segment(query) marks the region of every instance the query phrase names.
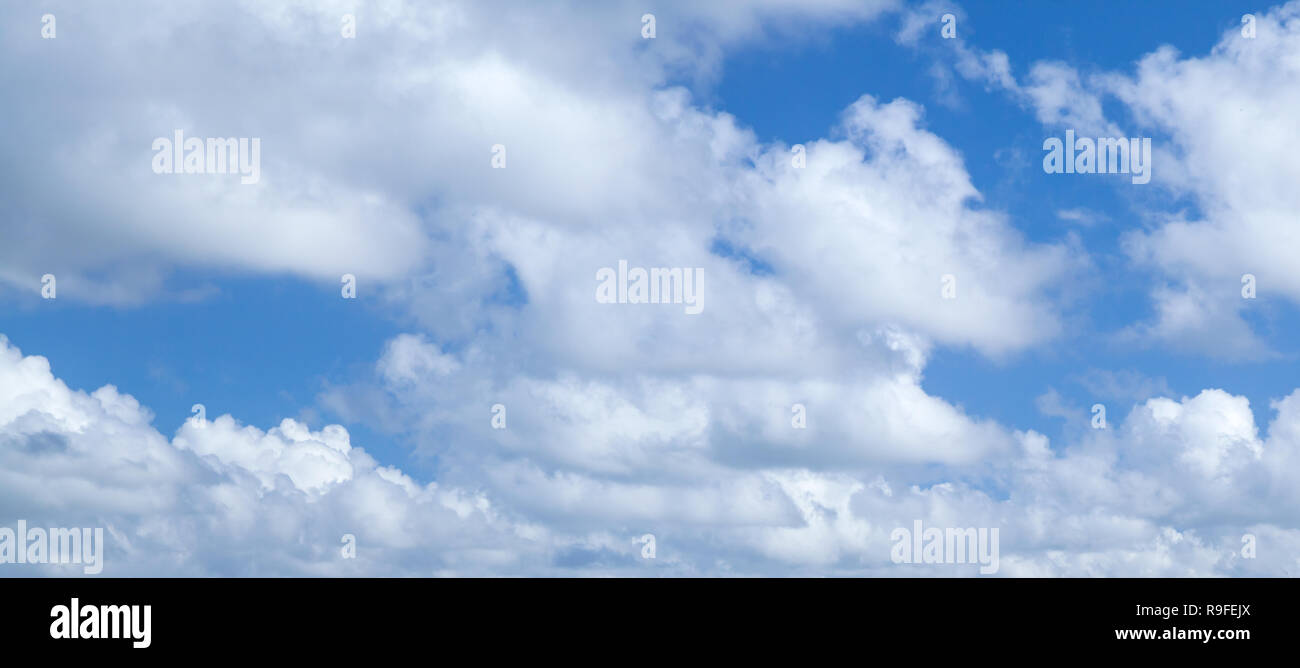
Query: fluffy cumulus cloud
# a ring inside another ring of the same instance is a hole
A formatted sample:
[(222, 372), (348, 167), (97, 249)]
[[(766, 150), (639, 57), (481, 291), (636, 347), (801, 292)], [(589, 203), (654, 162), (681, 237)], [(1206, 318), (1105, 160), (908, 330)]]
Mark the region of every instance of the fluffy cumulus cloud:
[[(1300, 272), (1290, 256), (1298, 241), (1294, 213), (1300, 206), (1300, 193), (1293, 187), (1300, 175), (1300, 129), (1290, 121), (1300, 96), (1300, 3), (1293, 1), (1252, 15), (1254, 31), (1236, 24), (1226, 29), (1208, 55), (1186, 55), (1164, 45), (1141, 58), (1131, 72), (1101, 71), (1086, 74), (1063, 62), (1035, 62), (1021, 82), (1009, 70), (1005, 52), (971, 47), (960, 34), (952, 48), (943, 50), (945, 66), (967, 78), (1003, 90), (1034, 113), (1038, 121), (1055, 134), (1071, 128), (1084, 137), (1154, 137), (1151, 182), (1159, 193), (1142, 198), (1144, 226), (1126, 232), (1122, 246), (1132, 262), (1155, 272), (1150, 291), (1153, 316), (1122, 331), (1122, 337), (1235, 360), (1262, 359), (1273, 355), (1248, 324), (1253, 303), (1242, 299), (1244, 275), (1253, 275), (1260, 299), (1300, 304)], [(933, 5), (912, 11), (898, 40), (915, 46), (918, 27), (932, 20)], [(1103, 105), (1111, 104), (1124, 119), (1108, 118)]]
[[(71, 389), (53, 375), (45, 358), (23, 355), (6, 340), (0, 342), (0, 503), (10, 521), (24, 518), (30, 526), (105, 528), (105, 573), (112, 575), (190, 574), (194, 575), (454, 574), (489, 573), (499, 566), (525, 571), (546, 559), (528, 554), (554, 549), (543, 529), (504, 520), (480, 493), (432, 484), (418, 485), (396, 468), (382, 466), (351, 441), (345, 429), (333, 425), (315, 433), (291, 419), (268, 431), (240, 425), (227, 415), (213, 420), (191, 419), (170, 439), (151, 427), (152, 415), (135, 400), (109, 385), (89, 394)], [(357, 560), (340, 559), (344, 534), (359, 536)]]
[[(329, 281), (352, 272), (412, 331), (389, 340), (368, 375), (324, 391), (318, 402), (338, 418), (395, 433), (438, 462), (437, 480), (423, 484), (372, 457), (338, 424), (314, 430), (294, 419), (259, 428), (228, 415), (190, 420), (171, 436), (154, 429), (148, 409), (110, 386), (88, 393), (66, 387), (43, 360), (0, 342), (0, 511), (38, 524), (107, 527), (107, 574), (276, 574), (975, 574), (977, 565), (902, 567), (889, 560), (898, 526), (999, 528), (1001, 575), (1167, 575), (1274, 574), (1295, 571), (1300, 535), (1288, 473), (1300, 463), (1300, 393), (1274, 402), (1272, 422), (1261, 431), (1245, 399), (1212, 388), (1193, 397), (1145, 399), (1109, 430), (1079, 430), (1067, 444), (977, 416), (923, 388), (926, 365), (937, 345), (999, 358), (1052, 342), (1066, 322), (1059, 293), (1088, 261), (1074, 248), (1024, 239), (1008, 213), (985, 207), (959, 152), (927, 128), (920, 104), (863, 96), (844, 110), (831, 137), (807, 143), (801, 169), (789, 144), (760, 142), (741, 120), (701, 105), (676, 81), (716, 78), (722, 50), (774, 35), (799, 41), (829, 23), (875, 20), (892, 2), (670, 2), (656, 12), (656, 40), (642, 40), (639, 4), (406, 3), (157, 3), (148, 19), (98, 6), (60, 9), (56, 56), (42, 55), (16, 17), (1, 22), (7, 60), (40, 66), (0, 68), (2, 83), (31, 93), (3, 109), (5, 153), (30, 157), (31, 168), (0, 182), (0, 196), (14, 205), (12, 242), (0, 248), (0, 283), (28, 292), (52, 266), (69, 300), (124, 303), (166, 296), (166, 275), (182, 267)], [(1226, 82), (1239, 70), (1261, 87), (1289, 82), (1286, 38), (1242, 46), (1228, 40), (1203, 62), (1158, 52), (1142, 63), (1136, 83), (1107, 79), (1108, 88), (1207, 161), (1238, 158), (1237, 126), (1202, 117), (1174, 83), (1152, 89), (1140, 82), (1167, 76)], [(1158, 228), (1131, 241), (1136, 254), (1207, 285), (1221, 277), (1189, 260), (1221, 219), (1282, 192), (1280, 174), (1242, 189), (1210, 170), (1190, 169), (1165, 186), (1220, 193), (1206, 220)], [(1065, 66), (1042, 64), (1017, 85), (1003, 56), (963, 51), (962, 74), (1014, 92), (1046, 123), (1105, 124), (1085, 82)], [(262, 138), (260, 183), (161, 177), (149, 171), (152, 139), (172, 133)], [(598, 303), (596, 273), (623, 260), (633, 267), (700, 268), (702, 306)], [(1262, 20), (1260, 32), (1294, 30), (1291, 7)], [(358, 39), (338, 40), (340, 15), (356, 12)], [(1244, 533), (1262, 544), (1257, 560), (1239, 559)], [(1285, 96), (1242, 98), (1260, 116)], [(357, 559), (340, 558), (343, 535), (357, 537)], [(656, 559), (642, 559), (642, 535), (656, 536)], [(505, 146), (506, 170), (490, 166), (495, 144)], [(1256, 272), (1283, 285), (1283, 264)], [(175, 57), (140, 59), (141, 44)]]
[[(592, 225), (619, 209), (634, 208), (691, 179), (672, 168), (683, 157), (661, 149), (646, 94), (669, 77), (714, 77), (723, 46), (761, 37), (767, 28), (794, 35), (829, 21), (862, 21), (878, 13), (881, 3), (845, 1), (672, 3), (657, 14), (662, 25), (653, 50), (641, 46), (642, 5), (631, 2), (531, 7), (511, 2), (242, 2), (219, 5), (189, 1), (143, 3), (126, 12), (67, 1), (42, 8), (56, 16), (59, 39), (43, 40), (20, 5), (0, 7), (3, 59), (0, 84), (25, 92), (0, 112), (7, 132), (0, 149), (25, 161), (0, 187), (13, 228), (0, 255), (0, 281), (28, 293), (44, 273), (57, 274), (66, 297), (95, 302), (137, 302), (167, 294), (165, 277), (178, 266), (237, 272), (287, 272), (322, 280), (349, 273), (374, 281), (390, 280), (427, 265), (443, 223), (432, 202), (488, 202), (562, 217), (572, 223)], [(187, 137), (258, 138), (261, 146), (258, 188), (244, 187), (236, 175), (225, 179), (161, 178), (151, 170), (155, 138), (172, 138), (176, 129)], [(505, 144), (512, 169), (504, 174), (490, 171), (490, 147)], [(341, 16), (357, 16), (357, 39), (341, 40)]]
[[(6, 341), (0, 345), (0, 505), (33, 526), (103, 526), (106, 532), (105, 574), (341, 575), (346, 574), (972, 574), (976, 566), (899, 567), (888, 559), (897, 527), (997, 527), (1000, 575), (1151, 575), (1274, 574), (1295, 572), (1300, 536), (1290, 510), (1299, 500), (1287, 474), (1300, 464), (1300, 391), (1276, 402), (1267, 437), (1260, 434), (1246, 400), (1215, 389), (1178, 400), (1152, 399), (1139, 406), (1118, 426), (1057, 453), (1035, 432), (986, 435), (1008, 441), (996, 465), (944, 467), (953, 481), (918, 485), (907, 469), (866, 463), (845, 452), (833, 467), (817, 467), (822, 431), (810, 428), (808, 442), (782, 443), (780, 437), (749, 434), (746, 443), (774, 442), (770, 463), (721, 451), (734, 436), (693, 412), (711, 397), (664, 396), (665, 387), (641, 387), (646, 394), (538, 381), (518, 389), (518, 403), (549, 415), (550, 432), (523, 439), (505, 438), (543, 424), (508, 412), (508, 429), (476, 441), (460, 440), (459, 462), (445, 481), (423, 485), (373, 459), (338, 425), (314, 431), (291, 419), (266, 432), (226, 417), (188, 420), (170, 439), (152, 428), (149, 411), (108, 385), (90, 394), (67, 388), (42, 357), (26, 356)], [(429, 343), (396, 342), (380, 367), (406, 390), (423, 360), (393, 376), (395, 354), (409, 361), (438, 358)], [(643, 559), (635, 537), (656, 535), (656, 560)], [(1253, 561), (1238, 557), (1246, 534), (1265, 547)], [(342, 559), (343, 536), (357, 537), (357, 559)], [(898, 406), (897, 410), (925, 420), (924, 407)], [(886, 430), (863, 444), (890, 440)], [(579, 435), (583, 448), (561, 448)]]
[[(1132, 256), (1167, 273), (1172, 284), (1156, 291), (1159, 313), (1151, 329), (1163, 341), (1183, 339), (1198, 350), (1220, 350), (1233, 357), (1260, 357), (1266, 349), (1252, 340), (1243, 317), (1250, 304), (1241, 299), (1243, 274), (1253, 274), (1266, 299), (1300, 304), (1300, 273), (1290, 251), (1300, 242), (1294, 221), (1300, 198), (1294, 185), (1300, 177), (1300, 129), (1286, 120), (1300, 102), (1300, 3), (1293, 2), (1257, 16), (1254, 38), (1247, 38), (1237, 29), (1229, 30), (1208, 55), (1184, 57), (1166, 46), (1142, 58), (1132, 76), (1107, 76), (1102, 84), (1128, 106), (1139, 122), (1169, 138), (1169, 147), (1155, 156), (1168, 169), (1164, 184), (1177, 194), (1190, 196), (1200, 210), (1194, 215), (1168, 216), (1148, 231), (1132, 233), (1127, 241)], [(1196, 310), (1180, 303), (1194, 298), (1203, 306)], [(1223, 337), (1214, 330), (1229, 327), (1235, 336)]]

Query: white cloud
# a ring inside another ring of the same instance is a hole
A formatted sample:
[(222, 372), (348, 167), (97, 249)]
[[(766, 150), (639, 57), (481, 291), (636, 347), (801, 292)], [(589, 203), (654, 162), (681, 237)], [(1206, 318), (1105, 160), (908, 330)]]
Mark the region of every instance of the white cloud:
[[(1252, 305), (1239, 295), (1242, 274), (1253, 274), (1267, 290), (1259, 294), (1300, 304), (1300, 273), (1289, 252), (1300, 242), (1294, 221), (1300, 198), (1294, 184), (1300, 177), (1300, 131), (1289, 120), (1300, 101), (1296, 62), (1300, 60), (1300, 2), (1291, 2), (1256, 14), (1256, 38), (1243, 38), (1239, 26), (1229, 27), (1208, 55), (1184, 56), (1171, 46), (1161, 46), (1139, 60), (1132, 74), (1110, 70), (1084, 76), (1072, 65), (1060, 62), (1035, 62), (1024, 82), (1016, 82), (1005, 67), (1002, 52), (973, 49), (959, 39), (949, 58), (965, 78), (994, 83), (1034, 112), (1039, 122), (1053, 130), (1074, 129), (1080, 136), (1153, 137), (1152, 192), (1131, 195), (1149, 226), (1126, 231), (1121, 245), (1134, 266), (1151, 269), (1166, 280), (1154, 280), (1151, 295), (1156, 313), (1152, 321), (1127, 328), (1125, 335), (1191, 352), (1235, 359), (1262, 358), (1271, 352), (1254, 336), (1244, 314)], [(1129, 119), (1125, 125), (1105, 116), (1103, 100), (1115, 99)], [(1189, 198), (1197, 210), (1158, 214), (1159, 206)]]
[[(1137, 408), (1117, 429), (1053, 454), (1039, 434), (1016, 433), (1011, 451), (986, 470), (1007, 492), (995, 496), (960, 481), (961, 467), (930, 471), (953, 482), (916, 485), (905, 469), (818, 472), (805, 468), (726, 466), (715, 457), (702, 456), (695, 471), (660, 464), (657, 473), (640, 467), (638, 478), (538, 465), (536, 458), (484, 453), (475, 492), (446, 482), (421, 486), (394, 468), (380, 466), (334, 425), (314, 432), (290, 419), (266, 433), (223, 416), (202, 426), (192, 419), (170, 441), (149, 426), (150, 415), (131, 398), (106, 387), (90, 395), (69, 389), (50, 373), (42, 357), (25, 357), (6, 343), (0, 349), (0, 383), (7, 408), (0, 420), (0, 503), (9, 515), (55, 526), (105, 526), (110, 534), (105, 574), (485, 574), (583, 572), (734, 574), (973, 574), (970, 566), (923, 568), (889, 563), (890, 531), (920, 518), (929, 526), (1000, 527), (1002, 575), (1169, 575), (1276, 574), (1296, 567), (1295, 491), (1286, 478), (1300, 457), (1300, 390), (1277, 403), (1268, 438), (1260, 438), (1245, 400), (1215, 389), (1178, 401), (1156, 398)], [(647, 532), (656, 534), (663, 561), (646, 564), (631, 538)], [(1257, 561), (1239, 558), (1240, 537), (1250, 532), (1259, 540)], [(338, 550), (344, 532), (358, 536), (358, 559), (343, 560)], [(607, 416), (568, 414), (556, 417), (598, 429)], [(627, 442), (656, 438), (647, 431), (627, 434)], [(1275, 509), (1261, 518), (1260, 504)]]
[[(1230, 355), (1253, 343), (1240, 314), (1251, 305), (1239, 295), (1242, 274), (1256, 275), (1261, 297), (1300, 302), (1300, 273), (1289, 251), (1298, 240), (1294, 220), (1300, 197), (1294, 185), (1300, 177), (1300, 131), (1286, 120), (1300, 101), (1296, 64), (1300, 56), (1300, 3), (1291, 3), (1257, 15), (1257, 38), (1244, 40), (1237, 29), (1229, 30), (1208, 56), (1184, 58), (1165, 47), (1141, 59), (1133, 76), (1111, 76), (1106, 85), (1144, 123), (1169, 136), (1168, 150), (1155, 158), (1166, 172), (1163, 185), (1193, 198), (1199, 208), (1199, 217), (1166, 221), (1147, 232), (1134, 232), (1127, 241), (1134, 257), (1176, 277), (1187, 286), (1181, 297), (1167, 295), (1161, 299), (1163, 314), (1178, 312), (1177, 302), (1215, 294), (1215, 305), (1199, 305), (1200, 315), (1161, 318), (1155, 332), (1170, 341), (1186, 332), (1194, 338), (1206, 327), (1230, 331), (1234, 336), (1216, 336)], [(1219, 347), (1207, 342), (1200, 349), (1213, 352)]]
[[(130, 304), (167, 293), (166, 277), (176, 267), (276, 275), (289, 273), (326, 283), (348, 272), (370, 281), (394, 281), (429, 267), (430, 238), (459, 226), (454, 211), (431, 210), (430, 203), (506, 206), (592, 226), (621, 211), (640, 209), (674, 187), (690, 187), (696, 175), (675, 174), (672, 164), (685, 156), (664, 153), (656, 142), (646, 92), (675, 75), (702, 76), (717, 68), (717, 47), (756, 38), (774, 23), (812, 25), (870, 19), (886, 3), (856, 2), (669, 3), (660, 10), (658, 37), (648, 49), (639, 36), (644, 6), (626, 1), (571, 11), (501, 2), (375, 3), (144, 3), (129, 10), (81, 4), (64, 9), (64, 34), (34, 50), (19, 7), (0, 8), (0, 39), (6, 63), (0, 82), (27, 92), (0, 111), (5, 127), (23, 128), (0, 139), (0, 148), (23, 164), (0, 187), (11, 210), (0, 281), (32, 294), (44, 273), (59, 275), (65, 299)], [(153, 174), (151, 142), (179, 128), (192, 137), (260, 137), (261, 182), (243, 187), (235, 177)], [(356, 12), (357, 39), (343, 40), (338, 22), (344, 12)], [(490, 146), (507, 145), (509, 169), (490, 170)]]
[[(108, 386), (89, 394), (72, 390), (51, 374), (45, 358), (25, 357), (0, 337), (0, 506), (8, 520), (24, 519), (47, 526), (100, 526), (109, 535), (104, 572), (109, 575), (210, 574), (241, 575), (382, 573), (425, 572), (421, 568), (470, 573), (485, 567), (464, 555), (489, 548), (509, 551), (520, 570), (536, 542), (517, 537), (522, 528), (501, 520), (477, 494), (433, 485), (420, 487), (394, 469), (383, 467), (351, 443), (345, 429), (333, 425), (315, 433), (291, 419), (265, 433), (224, 415), (203, 425), (192, 419), (170, 441), (151, 426), (152, 416), (133, 399)], [(358, 535), (358, 560), (343, 561), (339, 551), (344, 533)]]
[[(51, 63), (79, 75), (0, 112), (15, 127), (77, 127), (68, 135), (6, 134), (5, 152), (32, 158), (31, 168), (0, 190), (18, 209), (16, 244), (0, 249), (4, 281), (23, 287), (45, 271), (68, 272), (65, 294), (95, 301), (131, 301), (159, 290), (169, 267), (191, 266), (334, 280), (344, 272), (382, 281), (379, 296), (426, 330), (390, 340), (369, 381), (331, 389), (322, 402), (345, 417), (403, 432), (440, 461), (439, 481), (425, 486), (373, 459), (338, 425), (314, 431), (292, 419), (265, 431), (227, 416), (183, 426), (172, 439), (155, 431), (147, 410), (109, 386), (90, 394), (67, 389), (43, 360), (0, 347), (0, 508), (29, 519), (110, 527), (109, 574), (490, 574), (580, 572), (900, 574), (888, 560), (890, 531), (918, 519), (940, 526), (1001, 527), (1004, 574), (1272, 574), (1295, 565), (1283, 547), (1300, 544), (1288, 510), (1261, 519), (1250, 511), (1261, 501), (1295, 501), (1284, 475), (1295, 468), (1300, 399), (1284, 398), (1264, 441), (1244, 400), (1221, 391), (1141, 403), (1117, 428), (1053, 449), (1044, 437), (974, 417), (922, 388), (925, 363), (934, 345), (968, 346), (991, 356), (1011, 355), (1051, 340), (1063, 329), (1053, 295), (1084, 260), (1061, 246), (1026, 242), (1003, 213), (983, 207), (959, 152), (926, 128), (919, 104), (862, 97), (843, 112), (842, 139), (808, 142), (806, 169), (793, 169), (787, 145), (761, 143), (733, 116), (700, 108), (672, 79), (715, 75), (722, 47), (757, 38), (797, 15), (814, 24), (871, 18), (881, 7), (831, 1), (679, 4), (660, 12), (656, 43), (639, 40), (641, 8), (620, 2), (577, 15), (523, 10), (506, 18), (498, 3), (377, 3), (362, 16), (355, 43), (334, 38), (340, 5), (246, 3), (216, 12), (204, 35), (182, 34), (178, 18), (197, 5), (160, 5), (149, 22), (104, 19), (85, 40), (67, 40), (78, 64)], [(263, 183), (255, 188), (144, 173), (151, 138), (182, 126), (201, 134), (263, 137)], [(595, 303), (595, 271), (625, 258), (640, 266), (702, 267), (706, 280), (705, 311)], [(1105, 124), (1090, 85), (1064, 66), (1039, 65), (1020, 92), (1046, 123)], [(963, 50), (959, 72), (1005, 89), (1015, 85), (1006, 56)], [(159, 44), (176, 52), (108, 93), (88, 84), (139, 62), (133, 43)], [(1172, 228), (1132, 242), (1159, 263), (1188, 265)], [(1172, 334), (1219, 321), (1172, 297), (1164, 302)], [(1234, 542), (1247, 530), (1269, 538), (1258, 562), (1236, 561)], [(645, 564), (631, 536), (656, 533), (663, 561)], [(358, 535), (358, 560), (339, 559), (339, 536)], [(491, 170), (489, 147), (507, 145), (508, 169)], [(791, 404), (807, 405), (809, 429), (791, 428)], [(489, 406), (506, 405), (509, 428), (491, 429)], [(241, 53), (224, 68), (200, 67), (215, 54)], [(940, 296), (942, 275), (956, 277), (957, 299)], [(1167, 55), (1146, 66), (1176, 76)], [(73, 97), (99, 90), (98, 105)]]

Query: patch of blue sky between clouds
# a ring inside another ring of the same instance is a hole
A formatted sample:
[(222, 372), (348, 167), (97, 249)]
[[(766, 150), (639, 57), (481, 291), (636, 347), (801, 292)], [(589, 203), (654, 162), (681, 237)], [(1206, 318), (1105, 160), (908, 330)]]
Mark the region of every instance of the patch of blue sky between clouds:
[[(1153, 316), (1150, 287), (1164, 278), (1132, 263), (1121, 246), (1124, 231), (1152, 226), (1151, 212), (1178, 212), (1194, 220), (1203, 215), (1194, 200), (1152, 188), (1130, 188), (1124, 175), (1058, 179), (1042, 171), (1042, 140), (1065, 129), (1040, 125), (1033, 112), (1003, 92), (957, 76), (938, 84), (930, 68), (943, 60), (944, 39), (922, 39), (918, 49), (902, 48), (894, 39), (901, 21), (895, 15), (873, 23), (827, 31), (814, 40), (770, 41), (747, 46), (727, 56), (723, 75), (716, 85), (693, 91), (703, 101), (734, 115), (762, 140), (790, 145), (836, 136), (841, 113), (865, 92), (884, 102), (900, 96), (925, 106), (924, 126), (962, 153), (967, 171), (983, 199), (977, 206), (1002, 211), (1010, 224), (1032, 242), (1053, 242), (1075, 236), (1096, 265), (1062, 337), (1043, 349), (1029, 350), (1007, 360), (992, 360), (970, 349), (939, 348), (926, 365), (924, 388), (978, 415), (1048, 434), (1057, 445), (1067, 442), (1063, 420), (1040, 413), (1033, 399), (1053, 388), (1085, 410), (1097, 398), (1073, 379), (1082, 370), (1130, 371), (1145, 377), (1167, 379), (1176, 399), (1214, 386), (1249, 398), (1258, 423), (1265, 424), (1270, 416), (1269, 401), (1289, 394), (1300, 374), (1300, 358), (1288, 333), (1300, 326), (1300, 313), (1285, 301), (1262, 299), (1242, 316), (1280, 357), (1235, 363), (1186, 354), (1154, 344), (1136, 346), (1115, 340), (1124, 328)], [(1235, 1), (1186, 5), (1100, 0), (1083, 11), (1052, 3), (1025, 3), (1012, 7), (996, 0), (962, 2), (961, 36), (971, 47), (1006, 51), (1014, 74), (1022, 78), (1037, 61), (1063, 61), (1083, 72), (1132, 71), (1137, 60), (1166, 43), (1189, 57), (1207, 52), (1249, 12), (1262, 11), (1256, 3)], [(1122, 105), (1109, 98), (1103, 101), (1107, 117), (1127, 122)]]

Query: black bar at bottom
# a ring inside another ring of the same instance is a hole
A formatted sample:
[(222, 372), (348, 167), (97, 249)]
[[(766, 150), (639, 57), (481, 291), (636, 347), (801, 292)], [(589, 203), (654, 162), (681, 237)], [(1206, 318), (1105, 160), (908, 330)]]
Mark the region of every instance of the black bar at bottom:
[[(889, 646), (925, 662), (931, 653), (1020, 651), (1093, 649), (1116, 657), (1218, 654), (1244, 656), (1261, 649), (1295, 656), (1297, 587), (1293, 580), (1271, 579), (693, 579), (542, 579), (538, 580), (428, 579), (0, 579), (0, 635), (6, 647), (27, 648), (50, 660), (72, 652), (125, 658), (246, 656), (268, 650), (302, 656), (405, 652), (449, 660), (469, 650), (474, 660), (516, 653), (531, 659), (580, 655), (605, 646), (666, 661), (684, 651), (732, 657), (843, 651), (868, 659)], [(78, 635), (112, 635), (113, 622), (130, 627), (113, 638), (71, 638), (73, 606), (78, 610)], [(143, 609), (149, 605), (148, 639), (143, 636)]]

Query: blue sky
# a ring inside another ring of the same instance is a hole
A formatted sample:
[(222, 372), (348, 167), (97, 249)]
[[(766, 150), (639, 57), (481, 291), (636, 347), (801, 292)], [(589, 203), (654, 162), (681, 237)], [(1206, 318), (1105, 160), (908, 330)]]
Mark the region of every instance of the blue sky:
[[(157, 428), (169, 434), (190, 418), (192, 405), (203, 404), (209, 412), (245, 415), (250, 423), (276, 424), (285, 418), (306, 418), (318, 427), (321, 420), (315, 396), (330, 383), (344, 382), (368, 371), (388, 338), (402, 331), (399, 323), (363, 302), (342, 301), (334, 288), (291, 278), (252, 278), (227, 275), (173, 276), (178, 285), (205, 289), (205, 298), (191, 303), (165, 300), (133, 306), (89, 306), (66, 301), (26, 302), (6, 313), (6, 334), (26, 352), (50, 357), (57, 373), (74, 387), (91, 389), (112, 383), (155, 411)], [(387, 445), (388, 435), (367, 432), (364, 423), (348, 426), (364, 434), (376, 453), (403, 460), (406, 450)]]
[[(1145, 284), (1153, 278), (1116, 260), (1118, 235), (1134, 217), (1128, 193), (1103, 180), (1055, 178), (1038, 170), (1043, 133), (1033, 121), (1032, 112), (977, 83), (957, 81), (955, 107), (936, 98), (936, 82), (927, 72), (942, 41), (917, 51), (904, 50), (893, 40), (898, 21), (886, 20), (871, 25), (833, 28), (808, 41), (750, 44), (726, 56), (719, 80), (696, 84), (692, 92), (711, 108), (732, 114), (764, 141), (799, 143), (834, 134), (844, 109), (865, 92), (885, 101), (901, 96), (925, 105), (925, 126), (960, 150), (986, 207), (1007, 212), (1013, 224), (1030, 240), (1055, 241), (1074, 229), (1109, 276), (1079, 309), (1086, 321), (1056, 346), (995, 361), (964, 348), (940, 349), (926, 371), (926, 388), (975, 414), (1061, 436), (1062, 421), (1039, 413), (1032, 400), (1052, 386), (1081, 405), (1089, 394), (1070, 378), (1085, 369), (1131, 370), (1167, 381), (1173, 392), (1194, 393), (1205, 387), (1222, 387), (1249, 397), (1258, 418), (1267, 419), (1267, 400), (1288, 393), (1297, 368), (1293, 359), (1233, 364), (1142, 347), (1109, 345), (1105, 335), (1149, 313)], [(156, 411), (158, 428), (168, 434), (187, 420), (194, 402), (260, 425), (303, 416), (316, 427), (339, 416), (322, 413), (314, 399), (327, 385), (347, 383), (366, 373), (386, 340), (403, 331), (403, 321), (372, 305), (339, 301), (335, 287), (287, 276), (249, 277), (225, 272), (176, 272), (167, 279), (174, 292), (203, 288), (211, 295), (196, 301), (158, 301), (127, 307), (37, 302), (11, 295), (3, 331), (27, 353), (48, 356), (70, 385), (87, 389), (113, 383)], [(1039, 60), (1062, 60), (1098, 70), (1126, 70), (1158, 44), (1169, 44), (1190, 55), (1208, 51), (1239, 14), (1253, 11), (1250, 2), (1216, 4), (1217, 20), (1164, 3), (1103, 2), (1065, 15), (1049, 3), (1028, 3), (1008, 12), (1004, 2), (967, 2), (959, 30), (974, 44), (1004, 48), (1017, 73)], [(416, 471), (431, 471), (397, 437), (356, 422), (344, 424), (385, 460)], [(1260, 319), (1280, 352), (1289, 353), (1285, 332), (1298, 323), (1293, 306), (1283, 305)], [(1083, 230), (1057, 218), (1056, 210), (1086, 207), (1112, 220)], [(1025, 160), (1015, 165), (998, 164), (998, 152), (1021, 150)]]
[[(811, 43), (752, 46), (728, 57), (720, 83), (695, 91), (716, 108), (735, 115), (765, 140), (798, 143), (833, 133), (843, 109), (865, 92), (883, 100), (901, 97), (924, 103), (926, 126), (960, 150), (986, 207), (1007, 211), (1017, 229), (1031, 239), (1051, 242), (1075, 230), (1108, 276), (1079, 310), (1088, 320), (1057, 346), (996, 362), (962, 349), (940, 350), (926, 372), (926, 388), (979, 414), (1061, 436), (1062, 421), (1039, 414), (1031, 400), (1051, 387), (1083, 404), (1089, 394), (1069, 379), (1087, 368), (1130, 370), (1167, 381), (1172, 391), (1191, 395), (1206, 387), (1222, 387), (1248, 397), (1259, 421), (1268, 419), (1268, 402), (1291, 391), (1297, 369), (1294, 349), (1285, 333), (1300, 324), (1293, 305), (1260, 303), (1256, 319), (1269, 342), (1286, 359), (1236, 363), (1166, 352), (1158, 348), (1108, 344), (1105, 335), (1151, 313), (1145, 285), (1156, 278), (1148, 272), (1132, 270), (1119, 255), (1119, 234), (1137, 221), (1134, 208), (1147, 203), (1103, 180), (1055, 178), (1040, 171), (1042, 131), (1029, 110), (977, 83), (956, 81), (956, 105), (938, 100), (935, 80), (927, 72), (942, 41), (915, 52), (902, 51), (892, 37), (898, 24), (887, 21), (869, 26), (831, 30)], [(1140, 58), (1165, 43), (1187, 54), (1205, 54), (1244, 14), (1260, 10), (1251, 2), (1213, 3), (1210, 21), (1210, 4), (1102, 0), (1067, 12), (1054, 3), (966, 2), (960, 30), (973, 44), (1005, 50), (1014, 71), (1022, 73), (1035, 61), (1056, 60), (1080, 64), (1082, 69), (1131, 71)], [(1100, 212), (1111, 220), (1083, 229), (1058, 219), (1056, 211), (1076, 208)], [(998, 160), (999, 151), (1023, 151), (1025, 162), (1008, 166)], [(1195, 201), (1165, 197), (1162, 206), (1195, 208)]]
[[(60, 35), (44, 41), (13, 8), (3, 12), (9, 57), (0, 82), (33, 91), (2, 117), (26, 132), (4, 141), (28, 166), (0, 190), (13, 205), (0, 228), (12, 242), (0, 254), (0, 333), (25, 355), (49, 359), (50, 378), (12, 374), (12, 415), (0, 412), (16, 443), (36, 432), (115, 443), (111, 462), (134, 461), (140, 447), (181, 473), (161, 484), (180, 498), (211, 496), (213, 524), (237, 527), (216, 475), (258, 508), (282, 507), (295, 521), (261, 526), (241, 549), (273, 552), (256, 572), (393, 573), (621, 572), (642, 566), (628, 537), (656, 532), (673, 573), (850, 573), (876, 568), (890, 527), (918, 515), (1002, 523), (1011, 574), (1249, 574), (1226, 550), (1249, 530), (1300, 546), (1297, 519), (1208, 512), (1226, 479), (1245, 506), (1282, 503), (1294, 460), (1286, 410), (1275, 439), (1271, 403), (1296, 392), (1300, 277), (1276, 248), (1287, 246), (1285, 176), (1294, 168), (1289, 134), (1261, 121), (1291, 103), (1298, 3), (1272, 8), (1240, 2), (914, 3), (827, 1), (750, 7), (742, 3), (532, 7), (510, 2), (366, 10), (356, 5), (192, 9), (143, 2), (120, 15), (54, 2)], [(590, 303), (590, 274), (623, 259), (707, 268), (706, 314), (695, 320)], [(260, 135), (262, 184), (154, 175), (137, 137), (169, 136), (174, 127), (198, 136)], [(1148, 187), (1117, 176), (1044, 174), (1043, 139), (1108, 127), (1157, 147)], [(386, 562), (338, 566), (291, 537), (348, 530), (345, 522), (374, 523)], [(214, 549), (214, 557), (179, 573), (226, 573), (236, 566), (213, 534), (179, 532), (167, 550)], [(101, 511), (89, 504), (75, 517), (119, 524), (145, 544), (148, 510)], [(950, 312), (911, 274), (954, 270), (964, 285)], [(143, 432), (95, 390), (109, 384), (134, 397), (153, 420)], [(1041, 530), (1043, 508), (1064, 509), (1050, 521), (1096, 533), (1077, 542)], [(810, 434), (786, 430), (790, 403), (810, 405)], [(493, 432), (487, 410), (498, 401), (510, 407), (511, 428)], [(1260, 275), (1258, 299), (1238, 299), (1237, 275)], [(786, 169), (791, 144), (809, 146), (807, 172)], [(1262, 17), (1258, 41), (1236, 36), (1244, 13)], [(341, 273), (360, 274), (358, 300), (340, 298)], [(39, 299), (39, 276), (59, 275), (59, 299)], [(639, 40), (637, 18), (654, 11), (660, 35)], [(489, 146), (507, 144), (511, 166), (491, 170)], [(361, 16), (355, 40), (336, 34), (345, 12)], [(61, 378), (86, 414), (63, 415)], [(217, 428), (198, 433), (191, 405), (203, 405)], [(1105, 404), (1110, 431), (1090, 428), (1092, 404)], [(941, 14), (956, 13), (957, 39), (940, 37)], [(85, 89), (52, 83), (84, 78), (114, 83)], [(1174, 477), (1149, 451), (1186, 464)], [(968, 180), (978, 197), (948, 201)], [(340, 447), (330, 425), (346, 428), (351, 449)], [(200, 19), (211, 28), (196, 38), (183, 28)], [(174, 60), (141, 62), (184, 44)]]

